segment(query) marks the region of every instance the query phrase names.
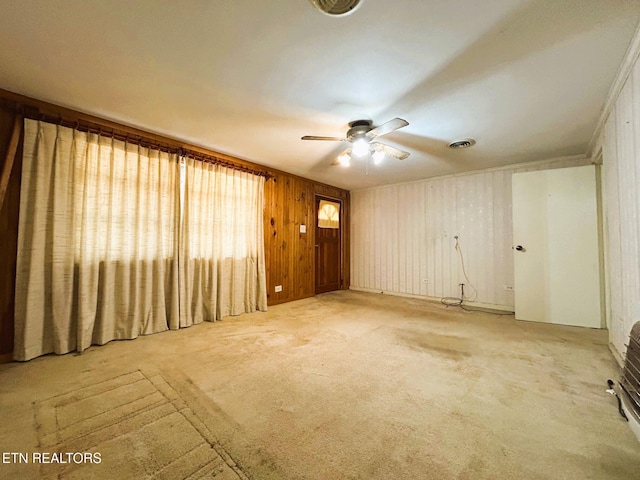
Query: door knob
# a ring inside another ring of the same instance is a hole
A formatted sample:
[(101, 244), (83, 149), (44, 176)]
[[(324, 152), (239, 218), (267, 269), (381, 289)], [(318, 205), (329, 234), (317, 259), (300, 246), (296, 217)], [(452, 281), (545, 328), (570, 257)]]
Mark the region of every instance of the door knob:
[(518, 245), (514, 248), (518, 251), (523, 251), (525, 250), (523, 246), (519, 245)]

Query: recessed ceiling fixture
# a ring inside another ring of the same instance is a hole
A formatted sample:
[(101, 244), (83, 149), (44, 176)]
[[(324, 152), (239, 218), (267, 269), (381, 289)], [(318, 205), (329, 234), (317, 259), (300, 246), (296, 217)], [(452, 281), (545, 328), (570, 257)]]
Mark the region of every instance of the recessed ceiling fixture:
[(346, 15), (353, 12), (358, 7), (362, 0), (310, 0), (314, 7), (327, 15), (338, 16)]
[(448, 147), (452, 149), (459, 149), (468, 148), (476, 144), (476, 140), (468, 138), (462, 140), (456, 141), (449, 144)]

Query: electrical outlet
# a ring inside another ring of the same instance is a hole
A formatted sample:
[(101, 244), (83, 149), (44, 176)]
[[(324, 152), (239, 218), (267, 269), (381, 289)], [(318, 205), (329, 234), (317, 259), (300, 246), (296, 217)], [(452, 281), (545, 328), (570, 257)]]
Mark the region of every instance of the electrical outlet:
[(282, 292), (282, 285), (279, 285), (275, 286), (275, 292), (277, 293)]
[(427, 284), (429, 283), (429, 279), (427, 278), (423, 278), (422, 281), (423, 284)]
[(504, 290), (507, 291), (514, 291), (514, 289), (513, 285), (509, 285), (505, 284), (504, 286)]

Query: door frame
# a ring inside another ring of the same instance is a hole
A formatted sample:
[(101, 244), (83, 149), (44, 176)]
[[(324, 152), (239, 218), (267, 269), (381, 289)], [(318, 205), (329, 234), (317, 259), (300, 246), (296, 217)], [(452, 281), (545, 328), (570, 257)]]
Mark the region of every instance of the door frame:
[(603, 149), (601, 145), (591, 163), (595, 165), (596, 179), (596, 193), (597, 211), (598, 233), (599, 266), (600, 268), (600, 287), (601, 313), (602, 323), (601, 328), (611, 330), (611, 316), (609, 311), (610, 299), (610, 291), (609, 260), (606, 254), (608, 248), (607, 243), (608, 236), (604, 234), (608, 227), (607, 219), (605, 213), (605, 197), (603, 193), (604, 186), (603, 169)]
[(314, 286), (314, 295), (316, 295), (315, 291), (317, 286), (316, 283), (317, 255), (316, 244), (316, 236), (318, 225), (318, 210), (319, 200), (325, 200), (340, 204), (339, 221), (339, 275), (338, 290), (345, 290), (344, 280), (345, 276), (345, 267), (344, 263), (345, 255), (345, 203), (343, 198), (324, 194), (316, 193), (314, 196), (314, 205), (313, 209), (314, 213), (313, 236), (314, 252), (313, 270)]

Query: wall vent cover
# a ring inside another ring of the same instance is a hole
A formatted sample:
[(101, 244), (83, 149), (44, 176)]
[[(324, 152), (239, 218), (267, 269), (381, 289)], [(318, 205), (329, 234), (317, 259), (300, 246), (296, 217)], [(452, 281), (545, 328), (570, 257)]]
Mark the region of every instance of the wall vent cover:
[(362, 0), (310, 0), (314, 7), (327, 15), (336, 16), (340, 16), (348, 14), (354, 11), (358, 7)]

